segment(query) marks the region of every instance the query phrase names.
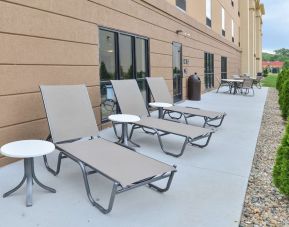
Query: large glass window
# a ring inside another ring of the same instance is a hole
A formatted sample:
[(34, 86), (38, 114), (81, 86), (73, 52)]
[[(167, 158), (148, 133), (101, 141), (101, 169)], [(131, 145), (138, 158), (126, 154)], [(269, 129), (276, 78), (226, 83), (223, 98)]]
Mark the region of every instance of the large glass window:
[(107, 121), (109, 115), (118, 112), (116, 100), (110, 80), (127, 79), (136, 79), (146, 102), (148, 102), (148, 95), (145, 81), (145, 77), (149, 76), (148, 69), (148, 39), (121, 32), (112, 30), (100, 29), (99, 41), (100, 59), (100, 78), (101, 100), (101, 106), (102, 122)]
[(174, 102), (180, 101), (182, 98), (182, 45), (179, 43), (174, 42), (173, 45), (173, 94)]
[(176, 0), (176, 6), (181, 9), (185, 11), (186, 11), (186, 0)]
[(227, 79), (227, 57), (221, 57), (221, 79)]
[(100, 55), (100, 78), (101, 100), (101, 107), (102, 119), (107, 119), (108, 116), (116, 112), (116, 100), (110, 80), (115, 79), (116, 77), (116, 37), (114, 32), (106, 31), (100, 31), (99, 41), (100, 45), (99, 47)]
[(208, 89), (209, 89), (214, 87), (214, 54), (209, 53), (205, 52), (204, 57), (204, 70), (205, 88)]
[(232, 23), (231, 27), (232, 31), (231, 30), (232, 34), (232, 42), (234, 42), (235, 30), (234, 26), (234, 22), (232, 18), (231, 25)]
[(206, 0), (206, 25), (210, 27), (211, 27), (211, 22), (212, 24), (211, 19), (212, 19), (211, 16), (211, 0)]
[(222, 35), (225, 36), (225, 11), (223, 7), (222, 7), (221, 11), (222, 19)]

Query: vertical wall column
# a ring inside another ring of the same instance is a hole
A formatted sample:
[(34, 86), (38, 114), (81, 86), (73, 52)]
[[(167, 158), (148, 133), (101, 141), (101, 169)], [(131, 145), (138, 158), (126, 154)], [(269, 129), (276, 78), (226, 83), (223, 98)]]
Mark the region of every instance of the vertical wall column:
[(240, 25), (241, 23), (240, 30), (240, 41), (242, 50), (241, 59), (241, 74), (248, 73), (249, 73), (250, 62), (249, 55), (249, 48), (250, 50), (249, 43), (249, 27), (250, 29), (249, 22), (249, 0), (242, 0), (238, 3), (240, 3)]
[(255, 44), (256, 36), (256, 25), (255, 8), (256, 10), (255, 0), (250, 0), (249, 13), (249, 71), (249, 75), (255, 77), (256, 75), (256, 48)]
[(256, 72), (262, 72), (262, 25), (261, 12), (259, 11), (257, 11), (256, 16)]

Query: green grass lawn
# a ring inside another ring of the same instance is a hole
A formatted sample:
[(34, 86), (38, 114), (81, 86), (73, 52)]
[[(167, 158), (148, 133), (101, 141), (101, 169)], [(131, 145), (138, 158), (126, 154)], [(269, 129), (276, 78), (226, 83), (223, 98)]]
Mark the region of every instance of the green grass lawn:
[(278, 74), (270, 74), (262, 80), (262, 86), (267, 87), (274, 87), (274, 88), (276, 87), (276, 83)]

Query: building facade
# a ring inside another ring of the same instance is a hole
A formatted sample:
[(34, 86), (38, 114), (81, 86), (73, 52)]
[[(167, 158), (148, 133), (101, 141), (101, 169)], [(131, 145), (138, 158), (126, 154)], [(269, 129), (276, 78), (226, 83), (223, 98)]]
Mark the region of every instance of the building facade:
[[(0, 102), (1, 106), (0, 123), (0, 146), (14, 140), (34, 138), (45, 139), (49, 133), (47, 122), (39, 89), (39, 84), (87, 84), (98, 125), (104, 128), (107, 124), (107, 116), (116, 111), (115, 99), (109, 83), (109, 79), (137, 79), (145, 100), (149, 98), (144, 78), (148, 76), (161, 76), (165, 78), (175, 101), (187, 97), (187, 77), (196, 72), (202, 81), (202, 92), (210, 90), (218, 85), (218, 79), (229, 77), (235, 74), (248, 73), (255, 76), (256, 72), (261, 71), (262, 25), (263, 5), (257, 0), (104, 0), (55, 0), (45, 1), (23, 0), (12, 0), (8, 2), (0, 0)], [(0, 166), (14, 161), (0, 156)]]

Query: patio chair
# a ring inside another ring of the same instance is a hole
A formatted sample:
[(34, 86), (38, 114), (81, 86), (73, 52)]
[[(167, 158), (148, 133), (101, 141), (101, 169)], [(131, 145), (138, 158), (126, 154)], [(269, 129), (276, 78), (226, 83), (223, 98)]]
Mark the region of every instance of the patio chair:
[(232, 84), (226, 81), (221, 81), (223, 80), (218, 77), (216, 77), (217, 81), (219, 84), (218, 88), (216, 92), (217, 93), (218, 93), (220, 88), (223, 87), (228, 87), (229, 88), (228, 91), (225, 92), (230, 92), (232, 88)]
[[(186, 124), (188, 124), (188, 118), (195, 117), (202, 117), (204, 120), (203, 128), (207, 125), (215, 127), (219, 127), (222, 123), (226, 114), (226, 113), (221, 112), (217, 112), (206, 110), (189, 107), (185, 107), (174, 105), (173, 106), (168, 108), (164, 108), (164, 117), (167, 113), (172, 119), (179, 119), (183, 117), (184, 117)], [(170, 94), (168, 88), (164, 79), (160, 77), (155, 77), (153, 78), (146, 78), (151, 92), (153, 97), (156, 102), (164, 102), (168, 103), (173, 104), (173, 99)], [(175, 117), (170, 114), (172, 113), (177, 113), (180, 115), (177, 117)], [(214, 121), (220, 121), (216, 124), (210, 124), (212, 123), (209, 123)], [(230, 86), (232, 85), (228, 85), (226, 86)], [(231, 86), (230, 89), (231, 91)]]
[[(146, 185), (160, 192), (164, 192), (169, 189), (175, 172), (176, 172), (176, 167), (158, 161), (135, 152), (127, 148), (100, 138), (94, 114), (86, 87), (83, 85), (72, 85), (68, 86), (41, 86), (41, 91), (48, 120), (52, 141), (55, 145), (57, 150), (60, 151), (58, 158), (57, 169), (53, 170), (48, 164), (47, 157), (44, 155), (44, 161), (48, 171), (57, 176), (60, 172), (61, 160), (64, 158), (69, 158), (77, 163), (81, 169), (88, 198), (91, 204), (105, 214), (110, 212), (113, 206), (115, 195), (141, 186)], [(94, 199), (91, 193), (88, 175), (98, 173), (112, 182), (112, 190), (107, 208), (105, 208)], [(168, 179), (165, 188), (157, 187), (153, 182), (164, 179)]]
[(251, 89), (253, 94), (252, 94), (254, 97), (254, 91), (253, 84), (254, 80), (250, 78), (245, 78), (247, 79), (244, 79), (240, 89), (241, 90), (241, 94), (246, 95), (248, 95), (250, 91)]
[[(175, 157), (179, 157), (183, 154), (187, 144), (197, 146), (202, 148), (207, 146), (214, 131), (214, 130), (179, 123), (174, 121), (170, 121), (162, 119), (156, 118), (151, 117), (149, 112), (147, 109), (141, 93), (136, 81), (134, 80), (113, 80), (112, 83), (120, 109), (123, 114), (131, 114), (139, 116), (141, 120), (132, 124), (133, 125), (131, 131), (129, 138), (131, 138), (135, 129), (143, 129), (143, 131), (149, 134), (155, 135), (156, 133), (161, 148), (164, 153)], [(173, 153), (166, 150), (165, 149), (163, 144), (162, 137), (171, 134), (176, 135), (184, 138), (184, 142), (181, 149), (179, 153)], [(206, 139), (204, 144), (199, 144), (195, 143), (196, 141)]]
[(259, 89), (261, 89), (262, 88), (261, 81), (263, 78), (262, 74), (261, 76), (259, 76), (257, 75), (255, 80), (254, 78), (253, 84)]

